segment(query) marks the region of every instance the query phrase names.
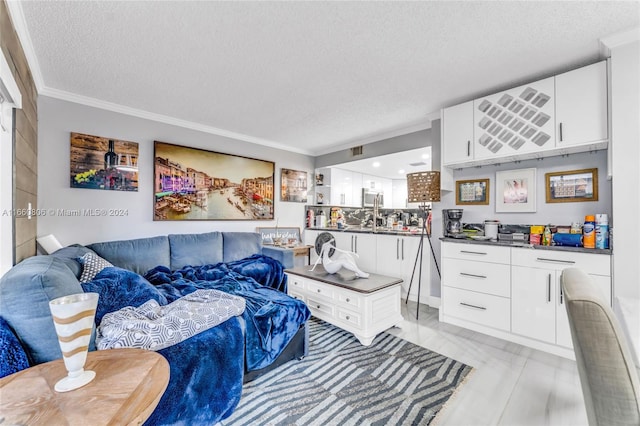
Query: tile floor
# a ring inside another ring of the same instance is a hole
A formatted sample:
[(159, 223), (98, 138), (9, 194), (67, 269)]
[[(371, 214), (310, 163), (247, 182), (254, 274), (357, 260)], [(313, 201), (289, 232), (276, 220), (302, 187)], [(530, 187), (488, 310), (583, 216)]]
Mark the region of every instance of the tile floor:
[(438, 321), (438, 310), (420, 304), (419, 320), (416, 320), (416, 303), (409, 302), (408, 306), (403, 303), (403, 315), (406, 321), (404, 327), (391, 329), (390, 333), (419, 345), (475, 367), (468, 381), (446, 406), (440, 417), (439, 426), (450, 425), (470, 426), (481, 425), (502, 425), (506, 426), (535, 425), (579, 426), (588, 424), (576, 363), (570, 360), (471, 331)]

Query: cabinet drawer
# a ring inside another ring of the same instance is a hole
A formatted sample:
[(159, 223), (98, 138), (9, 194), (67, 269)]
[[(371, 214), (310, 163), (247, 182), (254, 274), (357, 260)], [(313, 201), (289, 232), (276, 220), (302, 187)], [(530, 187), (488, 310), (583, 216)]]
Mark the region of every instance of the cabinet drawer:
[(332, 316), (334, 315), (334, 307), (327, 303), (316, 298), (308, 297), (307, 300), (307, 304), (313, 314), (319, 312)]
[(587, 273), (606, 276), (610, 276), (610, 256), (605, 254), (597, 254), (573, 252), (542, 250), (515, 248), (512, 251), (512, 263), (513, 265), (547, 269), (562, 270), (569, 267), (575, 267), (581, 269)]
[(443, 276), (443, 285), (463, 289), (505, 297), (510, 297), (510, 266), (505, 264), (497, 264), (456, 259), (444, 258), (442, 272)]
[(447, 315), (490, 327), (507, 331), (510, 331), (510, 299), (453, 288), (444, 286), (443, 289), (443, 304), (445, 316)]
[(289, 289), (288, 294), (292, 298), (300, 300), (304, 302), (305, 301), (305, 297), (303, 294), (291, 289)]
[(450, 243), (444, 243), (442, 250), (442, 257), (495, 263), (510, 264), (510, 247), (505, 247), (493, 246), (478, 244)]
[(320, 296), (333, 299), (334, 295), (334, 289), (330, 286), (321, 284), (314, 281), (308, 281), (306, 284), (306, 289), (309, 294), (316, 296)]
[(362, 324), (360, 315), (356, 313), (348, 311), (349, 310), (338, 309), (338, 318), (342, 321), (350, 324), (357, 327), (361, 328), (361, 324)]
[(295, 289), (299, 291), (301, 291), (305, 289), (306, 288), (304, 279), (298, 276), (294, 275), (288, 275), (288, 285), (289, 289)]
[(350, 307), (357, 308), (361, 307), (361, 299), (358, 295), (350, 294), (345, 292), (337, 291), (335, 299), (340, 303)]

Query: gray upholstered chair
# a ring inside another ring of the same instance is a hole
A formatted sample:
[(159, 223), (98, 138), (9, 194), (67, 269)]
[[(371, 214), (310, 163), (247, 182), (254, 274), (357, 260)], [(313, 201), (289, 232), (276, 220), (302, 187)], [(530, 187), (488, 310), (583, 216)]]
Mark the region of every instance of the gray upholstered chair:
[(624, 334), (612, 310), (587, 274), (576, 268), (570, 268), (563, 271), (561, 280), (581, 384), (584, 396), (589, 425), (640, 425), (640, 379)]

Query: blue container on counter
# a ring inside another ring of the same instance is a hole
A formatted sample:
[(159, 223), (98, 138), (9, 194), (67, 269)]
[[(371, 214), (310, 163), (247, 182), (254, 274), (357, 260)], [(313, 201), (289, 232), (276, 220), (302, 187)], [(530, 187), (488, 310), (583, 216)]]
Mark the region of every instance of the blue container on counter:
[(564, 246), (581, 247), (583, 246), (582, 239), (582, 234), (573, 234), (557, 233), (552, 236), (553, 243), (557, 246)]

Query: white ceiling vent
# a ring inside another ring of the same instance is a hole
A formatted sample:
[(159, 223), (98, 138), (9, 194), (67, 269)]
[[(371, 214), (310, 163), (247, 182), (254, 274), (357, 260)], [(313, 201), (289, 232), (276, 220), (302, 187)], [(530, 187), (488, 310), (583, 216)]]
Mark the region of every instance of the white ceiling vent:
[(359, 156), (363, 154), (363, 146), (361, 145), (362, 146), (352, 147), (351, 150), (351, 155), (354, 156)]
[(419, 167), (428, 165), (424, 162), (420, 161), (421, 162), (409, 163), (409, 165), (413, 167)]

